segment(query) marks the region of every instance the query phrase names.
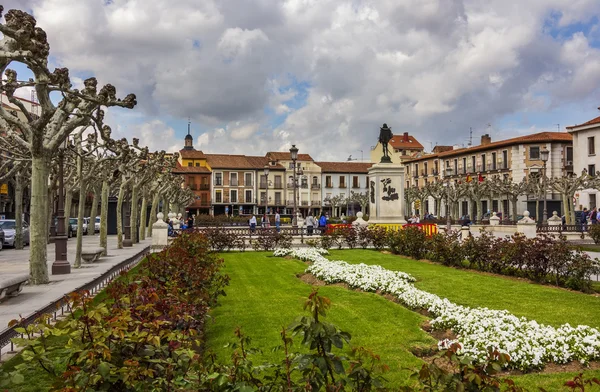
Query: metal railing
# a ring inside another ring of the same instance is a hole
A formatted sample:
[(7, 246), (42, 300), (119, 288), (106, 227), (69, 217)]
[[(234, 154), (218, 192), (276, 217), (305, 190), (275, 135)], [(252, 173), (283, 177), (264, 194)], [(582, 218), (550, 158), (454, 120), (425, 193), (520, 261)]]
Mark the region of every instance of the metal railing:
[(578, 224), (574, 224), (566, 225), (568, 224), (554, 225), (537, 225), (537, 233), (554, 233), (571, 232), (575, 232), (582, 233), (588, 232), (588, 225), (583, 225), (580, 223)]
[[(47, 314), (52, 316), (52, 320), (56, 321), (58, 316), (62, 316), (71, 311), (71, 304), (68, 298), (68, 293), (63, 296), (53, 301), (24, 318), (16, 326), (10, 327), (0, 332), (0, 361), (2, 356), (2, 349), (10, 344), (10, 349), (9, 353), (15, 353), (14, 345), (10, 340), (17, 337), (23, 337), (23, 335), (15, 331), (16, 328), (25, 327), (35, 322), (41, 316)], [(149, 253), (150, 247), (149, 245), (139, 253), (119, 263), (103, 274), (95, 279), (75, 289), (71, 293), (76, 292), (87, 291), (93, 296), (104, 289), (108, 284), (120, 275), (122, 271), (127, 271), (139, 263)]]

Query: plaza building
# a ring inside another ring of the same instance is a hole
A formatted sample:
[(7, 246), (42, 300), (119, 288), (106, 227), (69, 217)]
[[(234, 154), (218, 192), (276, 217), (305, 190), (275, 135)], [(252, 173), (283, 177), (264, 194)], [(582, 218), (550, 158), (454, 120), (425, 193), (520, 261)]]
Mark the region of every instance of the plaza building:
[[(482, 182), (491, 177), (507, 178), (516, 183), (520, 182), (525, 178), (542, 175), (543, 165), (541, 151), (549, 150), (549, 158), (547, 162), (547, 174), (549, 178), (570, 175), (573, 171), (573, 138), (570, 133), (556, 132), (542, 132), (493, 142), (488, 134), (481, 136), (481, 144), (465, 148), (458, 148), (443, 146), (436, 152), (405, 160), (406, 188), (414, 187), (422, 188), (431, 182), (446, 182), (455, 183), (477, 181)], [(493, 212), (503, 212), (507, 217), (512, 215), (511, 204), (507, 196), (498, 195), (482, 201), (482, 211), (477, 211), (476, 203), (466, 197), (459, 201), (459, 215), (479, 218), (488, 211)], [(447, 211), (437, 211), (432, 196), (408, 206), (407, 214), (421, 214), (428, 212), (437, 215), (445, 215)], [(518, 214), (527, 209), (534, 217), (537, 197), (533, 195), (525, 195), (520, 198), (517, 207)], [(562, 213), (560, 195), (549, 193), (545, 197), (547, 201), (547, 210)]]
[[(600, 140), (600, 116), (581, 124), (567, 127), (568, 132), (573, 136), (573, 155), (569, 162), (572, 166), (575, 174), (579, 175), (584, 171), (591, 176), (597, 176), (596, 168), (600, 170), (600, 152), (596, 153), (596, 141)], [(576, 208), (580, 210), (585, 207), (592, 209), (598, 206), (598, 191), (594, 189), (587, 189), (576, 193), (574, 201)]]
[[(405, 132), (401, 135), (394, 135), (388, 145), (389, 154), (392, 161), (392, 163), (399, 163), (423, 153), (424, 149), (421, 143), (418, 142), (414, 136), (410, 136), (408, 132)], [(383, 147), (378, 141), (375, 146), (371, 147), (370, 159), (371, 163), (379, 163), (383, 154)]]
[(209, 214), (211, 211), (211, 172), (205, 154), (201, 151), (193, 149), (193, 138), (190, 132), (190, 126), (188, 123), (188, 133), (185, 138), (185, 145), (183, 149), (179, 151), (179, 155), (177, 167), (173, 171), (173, 173), (183, 176), (185, 180), (185, 185), (194, 192), (195, 196), (194, 202), (186, 208), (189, 214), (197, 215), (204, 214)]
[[(368, 191), (368, 182), (369, 184), (368, 169), (374, 164), (359, 162), (315, 162), (321, 169), (321, 184), (323, 184), (321, 192), (321, 198), (323, 201), (324, 210), (331, 216), (340, 216), (343, 214), (347, 216), (353, 216), (362, 209), (359, 204), (351, 199), (352, 192), (366, 195)], [(337, 196), (343, 196), (343, 200), (341, 204), (336, 206), (332, 205), (331, 200)], [(362, 212), (367, 214), (367, 211)]]

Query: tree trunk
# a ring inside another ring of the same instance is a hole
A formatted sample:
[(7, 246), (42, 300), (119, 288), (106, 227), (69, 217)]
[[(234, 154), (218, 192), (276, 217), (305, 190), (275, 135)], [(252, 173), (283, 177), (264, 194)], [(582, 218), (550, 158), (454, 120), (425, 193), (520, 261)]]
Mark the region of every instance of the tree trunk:
[(153, 197), (151, 209), (150, 214), (150, 221), (148, 225), (147, 232), (147, 236), (150, 237), (152, 236), (152, 226), (155, 221), (153, 220), (156, 219), (157, 212), (160, 195), (157, 192)]
[[(50, 228), (53, 224), (54, 202), (54, 193), (51, 187), (46, 187), (47, 191), (46, 198), (45, 207), (44, 211), (46, 220), (45, 225), (48, 229), (47, 228), (46, 233), (47, 239), (46, 240), (48, 245), (50, 242)], [(56, 226), (55, 231), (56, 233)]]
[(568, 197), (563, 193), (561, 193), (561, 196), (564, 208), (563, 213), (565, 217), (565, 223), (568, 225), (572, 224), (571, 222), (570, 211), (569, 207), (570, 203), (569, 204)]
[(138, 204), (138, 193), (139, 189), (136, 185), (132, 186), (131, 198), (130, 221), (130, 232), (131, 240), (133, 244), (138, 243), (137, 226)]
[(23, 218), (23, 191), (24, 185), (23, 180), (21, 174), (17, 173), (15, 177), (15, 242), (15, 249), (23, 249)]
[(147, 198), (144, 191), (144, 195), (142, 199), (140, 214), (140, 220), (139, 235), (138, 237), (140, 241), (145, 240), (146, 228), (146, 218), (147, 202)]
[(74, 191), (70, 188), (66, 190), (65, 201), (64, 209), (65, 211), (65, 225), (69, 225), (69, 218), (71, 217), (71, 213), (73, 196)]
[(92, 187), (93, 193), (93, 199), (90, 214), (90, 221), (88, 224), (88, 235), (92, 236), (95, 235), (95, 224), (98, 207), (98, 191), (97, 187)]
[(518, 198), (517, 200), (516, 198), (511, 200), (513, 212), (513, 221), (517, 222), (517, 204)]
[(125, 190), (125, 184), (121, 184), (119, 191), (117, 202), (117, 231), (118, 249), (123, 249), (123, 232), (122, 209), (123, 201)]
[(103, 256), (107, 256), (107, 225), (108, 209), (109, 187), (108, 181), (104, 180), (102, 184), (101, 199), (100, 227), (100, 245), (104, 250)]
[(30, 267), (31, 283), (36, 285), (48, 283), (49, 279), (47, 263), (48, 219), (48, 169), (50, 166), (50, 158), (32, 156), (32, 162), (31, 185), (31, 193), (30, 238)]
[[(82, 163), (80, 162), (81, 158), (78, 158), (78, 169), (79, 173), (78, 177), (81, 178), (79, 189), (79, 199), (77, 221), (76, 253), (75, 257), (74, 268), (81, 268), (81, 257), (83, 234), (83, 221), (85, 209), (86, 187), (85, 181), (83, 179), (81, 169), (82, 171)], [(92, 223), (89, 221), (88, 225)]]
[(536, 198), (536, 202), (535, 213), (536, 222), (541, 223), (541, 221), (538, 214), (539, 212), (539, 205), (540, 203), (539, 198), (540, 197)]

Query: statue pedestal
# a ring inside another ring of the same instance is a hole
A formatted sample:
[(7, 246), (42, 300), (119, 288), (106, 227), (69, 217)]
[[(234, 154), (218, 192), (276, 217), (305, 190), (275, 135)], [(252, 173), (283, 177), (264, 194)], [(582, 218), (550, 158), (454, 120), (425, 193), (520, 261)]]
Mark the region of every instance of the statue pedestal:
[(404, 189), (405, 179), (404, 166), (400, 164), (386, 163), (379, 163), (372, 166), (369, 170), (369, 182), (370, 212), (369, 223), (392, 224), (405, 224), (404, 213), (405, 213), (404, 202)]

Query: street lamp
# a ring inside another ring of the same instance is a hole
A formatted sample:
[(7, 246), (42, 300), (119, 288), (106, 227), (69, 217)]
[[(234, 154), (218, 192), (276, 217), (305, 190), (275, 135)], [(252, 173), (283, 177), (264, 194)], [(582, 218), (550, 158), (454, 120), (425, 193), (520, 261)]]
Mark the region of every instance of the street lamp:
[(55, 260), (52, 265), (52, 275), (66, 274), (70, 274), (71, 270), (71, 266), (67, 258), (67, 240), (64, 211), (64, 159), (64, 152), (68, 142), (68, 136), (59, 150), (59, 160), (58, 175), (59, 181), (57, 215), (57, 231), (55, 239)]
[(293, 202), (293, 211), (292, 226), (297, 227), (297, 189), (296, 166), (296, 162), (298, 158), (298, 149), (294, 144), (290, 149), (291, 157), (293, 164)]
[(268, 210), (268, 184), (269, 166), (267, 165), (266, 164), (264, 168), (265, 184), (265, 215), (267, 214)]
[(451, 223), (450, 208), (449, 204), (450, 182), (450, 175), (452, 174), (452, 170), (450, 167), (446, 167), (446, 184), (445, 182), (446, 188), (446, 233), (449, 233), (451, 229)]
[(547, 224), (547, 200), (546, 185), (547, 187), (546, 178), (547, 162), (549, 158), (550, 151), (545, 148), (543, 148), (540, 152), (541, 159), (543, 163), (543, 198), (544, 196), (543, 205), (543, 219), (542, 224)]

